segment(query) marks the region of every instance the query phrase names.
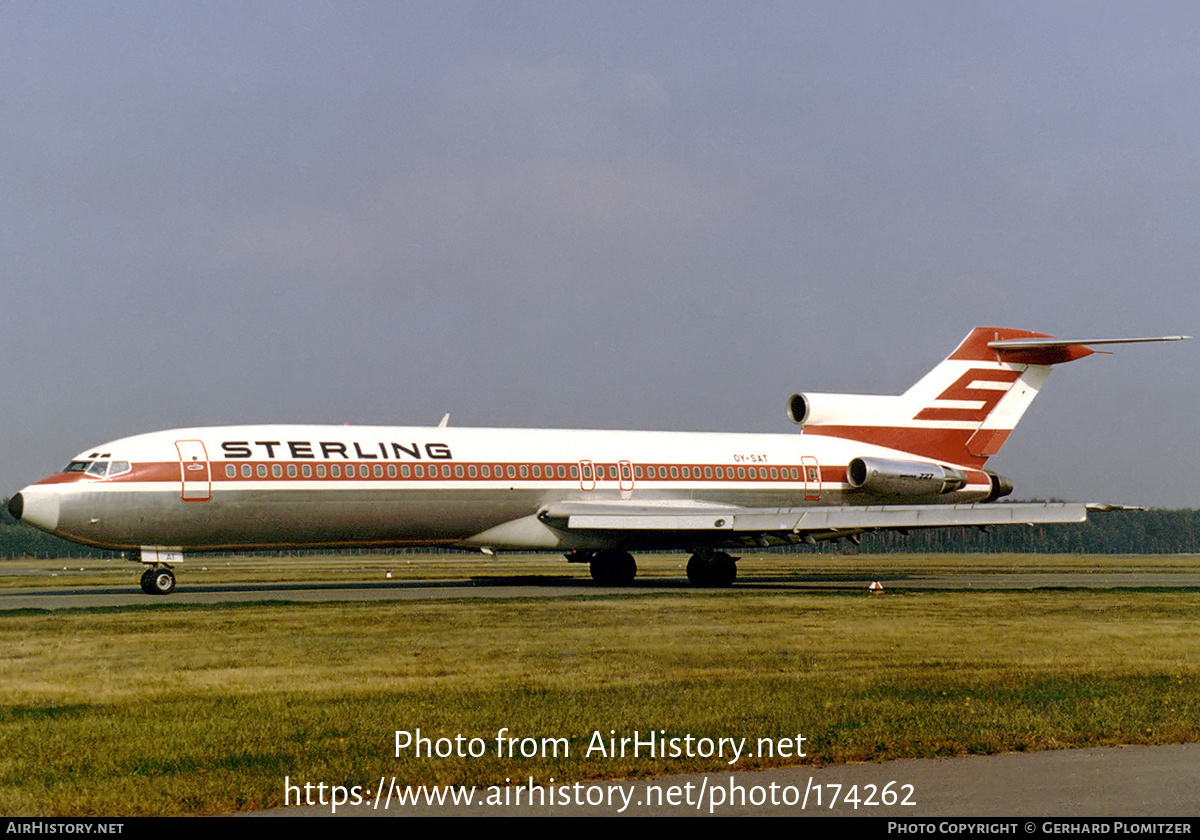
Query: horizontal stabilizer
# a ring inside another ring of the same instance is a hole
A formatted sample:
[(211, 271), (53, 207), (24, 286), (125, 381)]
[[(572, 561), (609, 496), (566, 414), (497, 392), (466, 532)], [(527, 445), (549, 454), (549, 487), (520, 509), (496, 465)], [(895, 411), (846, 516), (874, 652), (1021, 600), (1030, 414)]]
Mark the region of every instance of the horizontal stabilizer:
[(1147, 337), (1102, 339), (1079, 339), (1069, 340), (1053, 338), (1033, 339), (1017, 339), (993, 341), (988, 343), (988, 347), (999, 348), (1025, 349), (1029, 348), (1080, 345), (1116, 344), (1158, 342), (1189, 340), (1191, 336), (1175, 335), (1177, 336)]
[(1177, 335), (1173, 336), (1152, 337), (1066, 340), (1048, 337), (1032, 337), (989, 341), (986, 346), (996, 351), (1000, 361), (1013, 363), (1049, 365), (1078, 359), (1093, 353), (1092, 346), (1103, 345), (1160, 342), (1188, 340), (1190, 336)]

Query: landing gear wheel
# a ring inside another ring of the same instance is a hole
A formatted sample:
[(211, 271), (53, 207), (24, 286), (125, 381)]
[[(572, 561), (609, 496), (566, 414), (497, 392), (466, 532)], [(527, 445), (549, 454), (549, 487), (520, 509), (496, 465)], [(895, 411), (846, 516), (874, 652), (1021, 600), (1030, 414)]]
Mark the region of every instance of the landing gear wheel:
[(730, 587), (736, 578), (736, 558), (724, 552), (696, 552), (689, 560), (687, 567), (687, 575), (689, 580), (693, 585), (701, 587)]
[(619, 550), (605, 550), (597, 553), (591, 561), (590, 568), (593, 580), (600, 585), (611, 586), (622, 586), (630, 584), (636, 576), (636, 562), (632, 555), (627, 552)]
[(176, 586), (176, 580), (172, 570), (165, 568), (147, 569), (141, 577), (141, 588), (145, 593), (153, 595), (163, 595), (170, 594)]

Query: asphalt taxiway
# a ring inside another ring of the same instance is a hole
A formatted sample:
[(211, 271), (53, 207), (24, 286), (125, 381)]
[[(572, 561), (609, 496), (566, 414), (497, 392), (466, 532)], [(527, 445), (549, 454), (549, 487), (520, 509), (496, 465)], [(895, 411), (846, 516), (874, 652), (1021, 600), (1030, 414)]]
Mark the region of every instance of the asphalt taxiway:
[[(188, 584), (183, 574), (176, 590), (168, 596), (145, 595), (132, 577), (127, 586), (20, 588), (0, 589), (0, 611), (28, 609), (70, 609), (161, 604), (211, 604), (264, 601), (301, 602), (344, 601), (388, 601), (481, 598), (574, 597), (587, 594), (620, 591), (597, 586), (585, 576), (547, 575), (493, 575), (446, 581), (399, 581), (344, 583), (276, 583)], [(736, 582), (732, 590), (775, 591), (865, 591), (875, 581), (885, 589), (932, 591), (1070, 589), (1200, 590), (1200, 573), (1189, 571), (1142, 571), (1118, 572), (1099, 570), (1074, 572), (960, 573), (907, 575), (831, 574), (757, 576)], [(622, 591), (686, 590), (691, 588), (685, 578), (650, 577), (637, 579)]]
[[(1129, 833), (1145, 833), (1146, 819), (1159, 824), (1175, 819), (1193, 820), (1200, 811), (1200, 744), (1076, 749), (1000, 755), (890, 761), (819, 767), (803, 766), (757, 771), (698, 774), (577, 784), (536, 779), (514, 779), (505, 787), (459, 788), (459, 801), (436, 804), (424, 801), (369, 800), (361, 805), (288, 807), (243, 816), (437, 817), (496, 816), (721, 816), (725, 817), (780, 816), (919, 818), (1000, 819), (1012, 821), (1014, 834), (1060, 833), (1055, 827), (1045, 828), (1045, 819), (1130, 818)], [(935, 833), (975, 833), (968, 825), (955, 823)]]

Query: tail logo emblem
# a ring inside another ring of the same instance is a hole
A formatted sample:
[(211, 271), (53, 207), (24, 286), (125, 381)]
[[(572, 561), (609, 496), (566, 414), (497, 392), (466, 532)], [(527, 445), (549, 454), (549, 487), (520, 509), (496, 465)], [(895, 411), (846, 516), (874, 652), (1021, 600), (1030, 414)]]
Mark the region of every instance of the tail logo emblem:
[(970, 369), (961, 376), (937, 397), (937, 401), (964, 401), (981, 403), (978, 407), (970, 408), (952, 407), (925, 407), (913, 419), (922, 420), (974, 422), (982, 423), (1021, 375), (1021, 371), (1008, 369)]

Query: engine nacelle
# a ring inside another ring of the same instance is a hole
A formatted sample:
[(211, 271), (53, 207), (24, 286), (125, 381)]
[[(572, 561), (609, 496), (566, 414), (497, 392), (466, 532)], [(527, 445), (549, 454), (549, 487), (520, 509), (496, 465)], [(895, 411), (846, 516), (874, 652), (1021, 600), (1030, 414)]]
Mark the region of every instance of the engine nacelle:
[(847, 481), (851, 487), (876, 495), (885, 496), (931, 496), (945, 494), (959, 489), (967, 484), (968, 477), (963, 471), (933, 463), (860, 457), (850, 460), (847, 471)]
[(853, 425), (862, 426), (865, 418), (870, 418), (870, 423), (878, 425), (901, 425), (912, 418), (918, 408), (905, 397), (876, 395), (817, 393), (795, 393), (788, 399), (788, 415), (792, 422), (805, 426)]
[(984, 500), (984, 502), (991, 502), (1003, 497), (1009, 495), (1013, 492), (1014, 486), (1012, 481), (989, 470), (983, 470), (988, 477), (991, 489), (988, 496)]

